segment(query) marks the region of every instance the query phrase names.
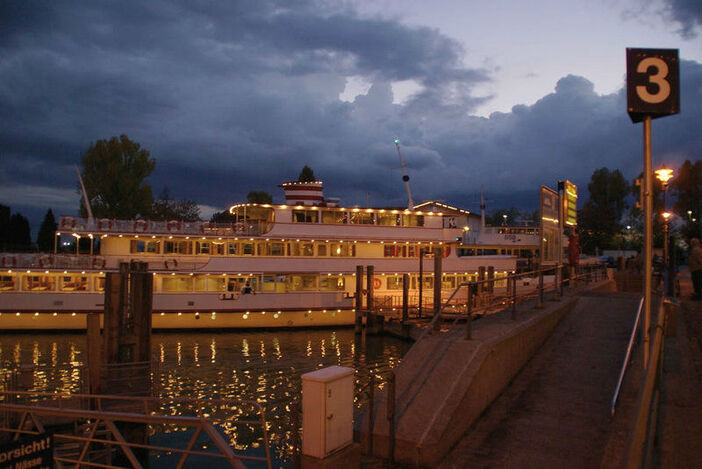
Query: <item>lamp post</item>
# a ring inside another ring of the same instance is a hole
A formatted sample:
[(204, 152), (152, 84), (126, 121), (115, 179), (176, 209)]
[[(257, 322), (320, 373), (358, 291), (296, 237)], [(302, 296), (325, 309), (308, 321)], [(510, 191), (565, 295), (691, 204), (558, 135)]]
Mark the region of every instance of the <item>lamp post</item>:
[(666, 196), (668, 181), (674, 177), (674, 170), (664, 167), (663, 167), (655, 171), (656, 178), (660, 180), (662, 184), (663, 196), (663, 202), (664, 234), (664, 255), (665, 281), (666, 285), (665, 290), (667, 294), (671, 270), (669, 263), (668, 244), (669, 230), (668, 219), (671, 214), (667, 210)]
[(669, 218), (671, 217), (672, 213), (666, 211), (662, 213), (664, 220), (663, 232), (664, 238), (663, 258), (664, 260), (664, 294), (671, 296), (673, 295), (672, 288), (672, 281), (671, 277), (673, 270), (673, 268), (670, 263), (669, 252)]

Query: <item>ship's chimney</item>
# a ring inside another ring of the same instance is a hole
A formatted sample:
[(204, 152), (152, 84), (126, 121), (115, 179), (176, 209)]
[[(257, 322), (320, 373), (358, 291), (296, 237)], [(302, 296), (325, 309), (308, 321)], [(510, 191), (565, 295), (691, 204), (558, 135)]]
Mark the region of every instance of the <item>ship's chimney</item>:
[(284, 190), (286, 203), (288, 205), (296, 205), (319, 206), (324, 205), (323, 186), (323, 181), (301, 182), (284, 182), (281, 186)]

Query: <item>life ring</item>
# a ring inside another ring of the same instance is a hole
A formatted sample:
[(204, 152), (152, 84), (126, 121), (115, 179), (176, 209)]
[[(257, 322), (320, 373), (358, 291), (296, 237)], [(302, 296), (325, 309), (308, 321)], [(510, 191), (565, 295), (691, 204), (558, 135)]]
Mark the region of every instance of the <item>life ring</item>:
[(53, 266), (53, 257), (51, 256), (41, 256), (39, 259), (39, 263), (40, 267), (44, 268)]
[(366, 289), (362, 289), (362, 295), (367, 295), (367, 291)]
[(180, 231), (180, 222), (176, 220), (171, 220), (167, 222), (167, 230), (170, 232), (175, 232)]
[(76, 224), (76, 220), (74, 218), (70, 217), (63, 217), (61, 221), (61, 228), (64, 229), (70, 229), (75, 228)]
[(3, 256), (2, 259), (2, 266), (5, 267), (16, 267), (17, 263), (17, 261), (16, 257), (12, 256)]
[(94, 257), (92, 261), (92, 267), (95, 269), (102, 269), (106, 266), (106, 262), (104, 258)]
[(373, 281), (373, 285), (374, 289), (378, 289), (381, 288), (382, 283), (380, 279), (378, 278), (374, 278)]
[(146, 228), (147, 224), (145, 220), (136, 220), (134, 223), (134, 231), (137, 232), (144, 232)]
[(166, 269), (168, 270), (177, 269), (178, 267), (178, 261), (175, 259), (171, 259), (169, 260), (165, 260), (164, 263)]
[(98, 223), (98, 227), (100, 231), (106, 231), (111, 229), (112, 227), (112, 220), (105, 218), (101, 219), (100, 219)]

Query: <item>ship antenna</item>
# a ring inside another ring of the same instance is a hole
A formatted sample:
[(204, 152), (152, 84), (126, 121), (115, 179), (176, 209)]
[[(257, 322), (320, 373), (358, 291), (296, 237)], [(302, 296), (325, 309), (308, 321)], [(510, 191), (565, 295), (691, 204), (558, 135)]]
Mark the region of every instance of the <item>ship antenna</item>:
[(408, 197), (408, 210), (414, 210), (414, 203), (411, 194), (409, 183), (409, 177), (406, 173), (405, 165), (400, 151), (400, 143), (399, 139), (395, 139), (394, 141), (400, 161), (401, 165), (402, 173), (403, 174), (402, 179), (405, 183), (407, 191)]
[(74, 165), (78, 178), (80, 184), (83, 197), (88, 216), (88, 222), (91, 223), (93, 222), (93, 216), (91, 208), (89, 202), (86, 190), (80, 173), (78, 169), (77, 165)]

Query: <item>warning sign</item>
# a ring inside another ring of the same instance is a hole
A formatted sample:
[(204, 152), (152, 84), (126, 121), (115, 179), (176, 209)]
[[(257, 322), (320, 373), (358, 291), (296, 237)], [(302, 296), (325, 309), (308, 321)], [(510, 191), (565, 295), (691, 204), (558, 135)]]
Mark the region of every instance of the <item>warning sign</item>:
[(0, 447), (0, 469), (49, 469), (53, 468), (53, 435), (42, 434), (25, 438), (17, 442), (13, 442)]

